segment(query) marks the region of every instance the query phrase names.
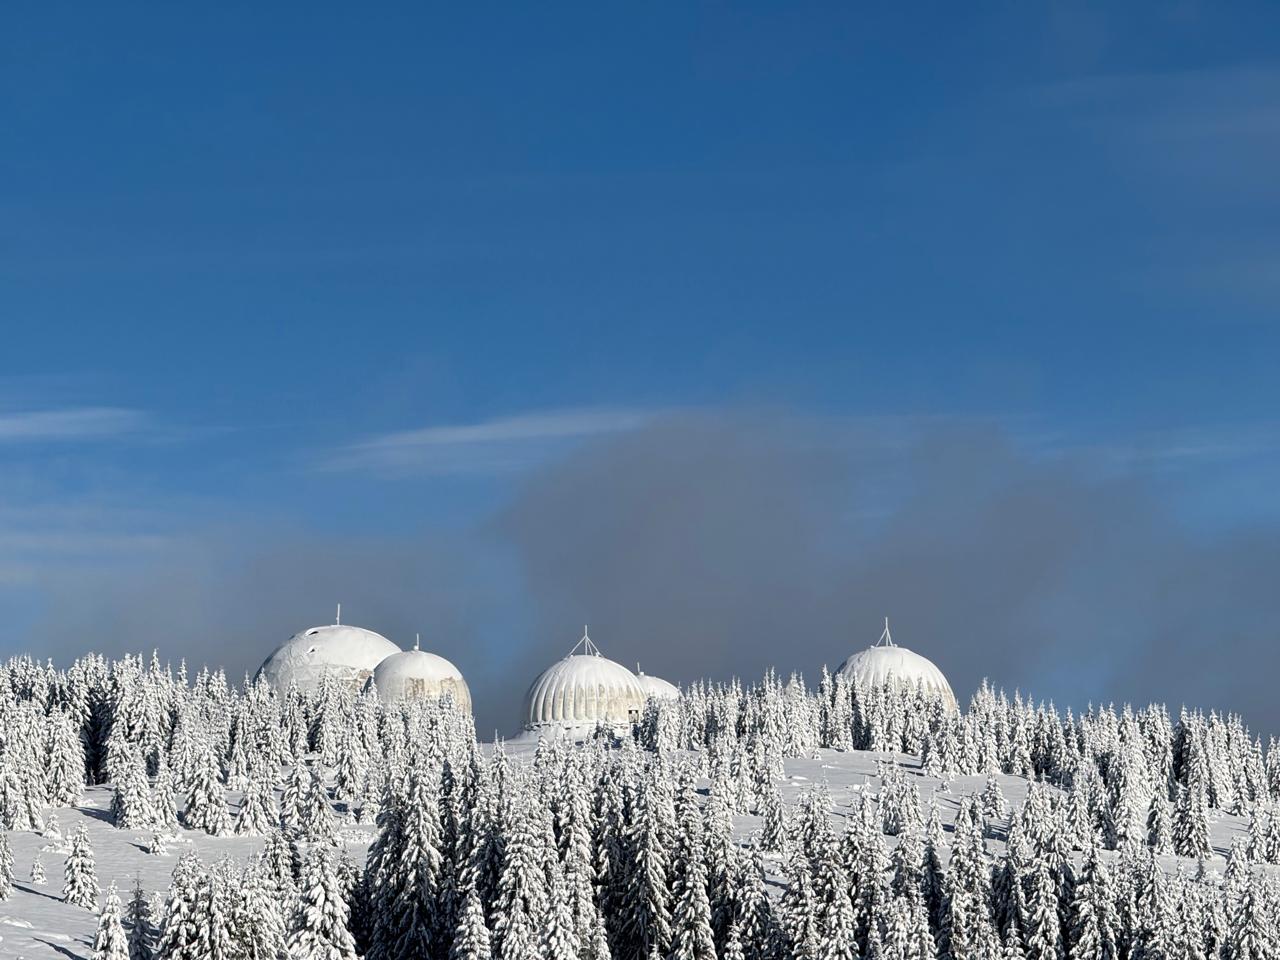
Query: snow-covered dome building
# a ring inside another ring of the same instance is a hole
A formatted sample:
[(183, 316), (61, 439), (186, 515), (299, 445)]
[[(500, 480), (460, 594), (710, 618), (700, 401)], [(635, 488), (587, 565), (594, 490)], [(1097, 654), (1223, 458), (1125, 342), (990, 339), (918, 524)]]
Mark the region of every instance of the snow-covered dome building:
[(584, 631), (583, 637), (565, 658), (553, 664), (534, 680), (526, 696), (526, 730), (532, 732), (556, 732), (587, 735), (599, 724), (621, 729), (639, 720), (647, 697), (639, 681), (625, 666), (604, 657)]
[(637, 663), (636, 677), (647, 698), (653, 698), (659, 700), (677, 700), (681, 695), (679, 688), (665, 679), (645, 674)]
[(889, 631), (888, 618), (885, 618), (884, 631), (875, 645), (851, 656), (838, 668), (837, 674), (858, 679), (864, 687), (879, 685), (889, 681), (913, 686), (919, 683), (926, 692), (939, 694), (950, 711), (958, 713), (958, 704), (947, 679), (935, 664), (919, 654), (895, 644)]
[(373, 671), (372, 682), (376, 687), (380, 698), (385, 702), (392, 703), (402, 699), (438, 700), (450, 695), (456, 708), (461, 712), (470, 713), (472, 705), (469, 689), (461, 673), (452, 662), (436, 654), (421, 650), (416, 641), (413, 650), (394, 653), (381, 661)]
[(378, 633), (363, 628), (340, 624), (340, 607), (337, 622), (331, 625), (313, 627), (296, 634), (273, 652), (258, 670), (257, 677), (264, 679), (280, 694), (285, 693), (292, 681), (301, 691), (310, 692), (318, 689), (323, 678), (328, 676), (346, 683), (355, 691), (362, 689), (380, 663), (388, 657), (401, 652), (399, 647)]

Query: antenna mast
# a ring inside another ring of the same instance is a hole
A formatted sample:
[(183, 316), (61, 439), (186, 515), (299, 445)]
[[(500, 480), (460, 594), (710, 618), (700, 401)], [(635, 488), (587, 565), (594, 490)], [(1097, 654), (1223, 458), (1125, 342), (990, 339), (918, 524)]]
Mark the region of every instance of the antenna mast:
[(890, 634), (889, 623), (887, 615), (884, 619), (884, 629), (877, 644), (879, 646), (887, 646), (892, 647), (896, 646)]
[(588, 628), (584, 624), (584, 632), (582, 637), (578, 642), (571, 650), (568, 656), (573, 656), (581, 646), (586, 655), (601, 656), (600, 650), (589, 637), (588, 632)]
[(337, 605), (337, 610), (336, 614), (335, 625), (341, 625), (341, 604), (340, 601)]

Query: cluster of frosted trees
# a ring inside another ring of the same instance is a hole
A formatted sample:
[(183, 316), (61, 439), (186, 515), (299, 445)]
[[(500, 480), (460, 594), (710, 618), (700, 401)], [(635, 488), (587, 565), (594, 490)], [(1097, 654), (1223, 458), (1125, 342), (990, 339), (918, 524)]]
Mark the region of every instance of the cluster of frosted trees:
[[(49, 808), (74, 805), (85, 782), (111, 784), (116, 826), (153, 833), (157, 853), (175, 828), (261, 837), (249, 863), (180, 858), (155, 910), (142, 890), (99, 892), (89, 834), (79, 830), (70, 842), (63, 895), (68, 902), (100, 911), (95, 957), (176, 960), (281, 958), (671, 960), (871, 960), (1258, 958), (1280, 955), (1280, 892), (1261, 863), (1280, 863), (1277, 752), (1252, 741), (1238, 719), (1185, 713), (1173, 724), (1163, 709), (1090, 711), (1078, 718), (981, 690), (961, 717), (919, 690), (863, 689), (827, 675), (812, 693), (799, 681), (697, 686), (678, 702), (651, 702), (632, 737), (600, 733), (587, 745), (544, 744), (526, 761), (477, 744), (470, 721), (443, 704), (380, 705), (375, 695), (328, 684), (313, 696), (229, 685), (221, 675), (174, 676), (158, 663), (89, 657), (60, 672), (22, 659), (0, 668), (0, 813), (8, 830), (49, 830)], [(866, 789), (832, 796), (819, 784), (798, 795), (783, 786), (783, 761), (822, 749), (881, 751), (880, 776)], [(1218, 809), (1250, 817), (1225, 861), (1212, 859), (1209, 828)], [(351, 822), (377, 825), (367, 857), (347, 851), (342, 827)], [(1024, 804), (1006, 802), (999, 773), (1031, 780)], [(0, 896), (7, 894), (14, 865), (0, 848)]]

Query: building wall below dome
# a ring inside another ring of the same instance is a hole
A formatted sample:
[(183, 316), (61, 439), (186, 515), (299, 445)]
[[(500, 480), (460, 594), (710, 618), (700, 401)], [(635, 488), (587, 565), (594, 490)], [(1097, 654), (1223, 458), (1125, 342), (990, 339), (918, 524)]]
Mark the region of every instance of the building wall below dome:
[(555, 689), (549, 693), (541, 693), (536, 697), (531, 710), (531, 724), (535, 726), (542, 724), (594, 724), (602, 721), (609, 724), (623, 725), (639, 721), (642, 705), (634, 691), (602, 685)]
[(291, 683), (302, 693), (313, 693), (319, 690), (324, 679), (328, 678), (348, 689), (354, 694), (362, 690), (373, 675), (374, 670), (338, 664), (302, 660), (266, 665), (260, 672), (281, 695), (287, 691)]
[(389, 702), (401, 699), (426, 700), (439, 700), (449, 697), (457, 709), (467, 713), (471, 712), (471, 702), (468, 689), (464, 682), (451, 678), (434, 680), (418, 677), (408, 677), (389, 684), (389, 690), (379, 689), (379, 695)]

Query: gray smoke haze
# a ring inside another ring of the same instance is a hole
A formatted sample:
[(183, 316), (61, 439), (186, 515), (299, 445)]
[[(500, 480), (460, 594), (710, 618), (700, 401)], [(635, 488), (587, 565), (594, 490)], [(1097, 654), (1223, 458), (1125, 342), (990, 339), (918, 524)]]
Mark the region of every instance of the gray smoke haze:
[(1183, 528), (1141, 469), (1115, 470), (1090, 455), (1038, 455), (997, 427), (963, 422), (847, 421), (756, 411), (673, 414), (631, 432), (588, 441), (567, 457), (523, 479), (500, 513), (469, 533), (359, 541), (258, 530), (206, 539), (154, 566), (77, 573), (57, 585), (32, 651), (63, 662), (90, 649), (113, 653), (159, 647), (165, 657), (225, 665), (233, 677), (256, 667), (276, 641), (328, 616), (334, 598), (342, 599), (349, 617), (407, 646), (420, 628), (425, 645), (459, 663), (473, 689), (480, 731), (515, 729), (522, 694), (537, 670), (572, 646), (585, 620), (608, 656), (676, 681), (758, 675), (769, 666), (809, 677), (877, 639), (881, 616), (890, 615), (895, 639), (938, 662), (963, 701), (983, 679), (1067, 706), (1112, 699), (1142, 703), (1155, 700), (1240, 711), (1257, 730), (1275, 731), (1280, 721), (1272, 690), (1280, 599), (1272, 584), (1280, 564), (1280, 532), (1271, 527), (1212, 537)]
[(1142, 477), (1105, 478), (1087, 462), (1030, 456), (997, 429), (958, 423), (926, 425), (911, 442), (896, 440), (891, 429), (853, 430), (836, 423), (766, 415), (681, 417), (586, 449), (535, 480), (498, 522), (517, 549), (546, 636), (554, 626), (588, 613), (606, 652), (679, 682), (705, 675), (757, 677), (767, 666), (815, 674), (876, 639), (882, 615), (890, 615), (896, 640), (937, 661), (964, 700), (984, 678), (1068, 705), (1113, 698), (1141, 702), (1156, 699), (1242, 711), (1256, 725), (1274, 731), (1280, 716), (1271, 691), (1280, 600), (1271, 586), (1280, 556), (1280, 533), (1273, 528), (1219, 539), (1198, 538), (1181, 529)]

